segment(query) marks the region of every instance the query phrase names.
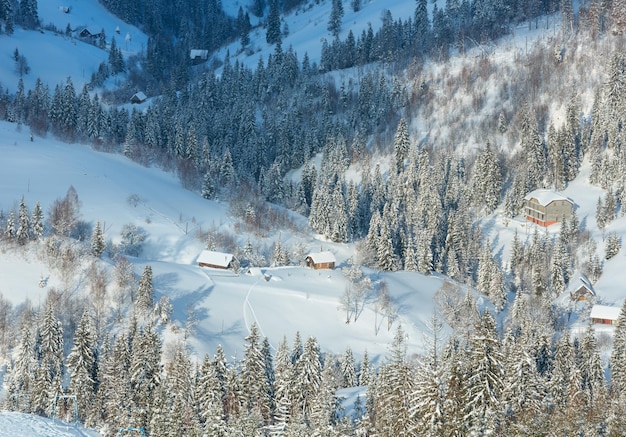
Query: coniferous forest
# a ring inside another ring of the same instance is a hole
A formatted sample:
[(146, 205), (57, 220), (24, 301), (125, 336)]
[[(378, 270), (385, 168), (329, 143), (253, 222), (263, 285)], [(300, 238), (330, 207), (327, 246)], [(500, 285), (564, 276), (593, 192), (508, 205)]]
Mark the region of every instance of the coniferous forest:
[[(381, 28), (339, 38), (343, 7), (358, 10), (362, 2), (334, 0), (328, 28), (334, 38), (321, 42), (319, 64), (282, 43), (281, 15), (321, 1), (256, 0), (235, 18), (225, 14), (221, 1), (101, 1), (113, 13), (142, 29), (150, 38), (144, 54), (125, 60), (112, 38), (108, 59), (83, 89), (76, 90), (70, 78), (58, 85), (37, 80), (35, 88), (27, 91), (21, 83), (14, 95), (0, 85), (0, 119), (28, 127), (36, 135), (55, 135), (177, 174), (183, 186), (207, 199), (228, 200), (233, 214), (247, 227), (259, 226), (255, 215), (270, 203), (306, 216), (312, 229), (333, 241), (357, 244), (360, 264), (385, 272), (404, 270), (443, 275), (451, 279), (436, 297), (440, 310), (429, 323), (427, 351), (419, 357), (408, 351), (401, 326), (386, 359), (374, 365), (365, 351), (346, 350), (341, 356), (325, 354), (315, 338), (285, 338), (274, 352), (255, 325), (246, 339), (243, 356), (231, 361), (220, 348), (198, 362), (184, 342), (165, 345), (157, 330), (170, 317), (171, 303), (165, 298), (155, 303), (150, 266), (136, 279), (124, 255), (138, 256), (145, 234), (129, 225), (115, 254), (115, 281), (130, 312), (118, 307), (115, 321), (104, 320), (104, 273), (94, 261), (88, 276), (89, 299), (79, 299), (52, 289), (42, 305), (15, 308), (0, 298), (0, 351), (13, 357), (5, 375), (5, 407), (34, 414), (71, 418), (73, 406), (63, 400), (53, 414), (51, 406), (58, 393), (75, 394), (79, 421), (105, 435), (116, 435), (122, 423), (144, 428), (148, 436), (356, 435), (509, 436), (618, 436), (626, 434), (626, 305), (620, 313), (606, 369), (592, 328), (574, 339), (567, 330), (567, 316), (556, 311), (552, 301), (564, 292), (576, 270), (595, 282), (602, 274), (603, 262), (619, 253), (622, 240), (608, 232), (606, 253), (598, 255), (595, 241), (582, 229), (576, 213), (566, 220), (557, 236), (537, 231), (526, 241), (516, 236), (507, 263), (492, 253), (491, 242), (482, 235), (480, 221), (500, 208), (508, 219), (521, 214), (525, 194), (537, 188), (565, 189), (578, 175), (583, 162), (590, 162), (590, 183), (606, 190), (595, 215), (602, 228), (624, 212), (626, 177), (626, 43), (626, 4), (621, 0), (558, 1), (450, 0), (429, 14), (427, 0), (417, 0), (413, 17), (383, 15)], [(0, 212), (2, 251), (31, 244), (67, 281), (80, 258), (99, 259), (107, 249), (99, 222), (91, 229), (80, 221), (78, 194), (72, 188), (45, 213), (40, 204)], [(227, 57), (199, 69), (189, 61), (188, 50), (202, 46), (212, 51), (238, 39), (244, 52), (250, 43), (251, 15), (259, 18), (274, 53), (252, 69)], [(520, 26), (537, 29), (542, 16), (560, 23), (554, 37), (519, 53), (510, 63), (495, 63), (487, 49)], [(40, 25), (33, 2), (0, 0), (0, 34)], [(145, 111), (124, 109), (121, 97), (137, 87), (156, 97)], [(222, 241), (242, 262), (284, 258)], [(339, 407), (337, 389), (363, 386), (363, 394), (348, 412)], [(587, 78), (585, 66), (600, 51), (604, 53), (603, 74)], [(450, 59), (474, 50), (460, 69), (434, 73), (432, 65), (450, 66)], [(479, 309), (475, 297), (457, 284), (469, 285), (493, 303), (494, 313)], [(425, 120), (435, 134), (417, 138), (410, 126), (415, 119)], [(107, 77), (125, 75), (119, 90), (101, 89)], [(562, 101), (564, 118), (551, 115), (546, 99)], [(440, 111), (444, 98), (453, 102), (462, 94), (470, 103)], [(490, 101), (486, 88), (497, 85), (499, 102)], [(359, 182), (347, 177), (349, 167), (360, 172)], [(301, 168), (299, 181), (285, 176)]]

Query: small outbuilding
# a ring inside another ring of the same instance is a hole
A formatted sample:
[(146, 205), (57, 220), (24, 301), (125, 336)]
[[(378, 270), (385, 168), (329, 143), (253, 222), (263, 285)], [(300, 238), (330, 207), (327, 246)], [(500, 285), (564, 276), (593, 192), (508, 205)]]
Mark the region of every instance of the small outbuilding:
[(204, 62), (209, 59), (208, 58), (209, 51), (205, 49), (191, 49), (190, 52), (190, 59), (193, 64), (196, 64)]
[(147, 96), (141, 91), (140, 91), (136, 93), (131, 97), (130, 102), (133, 104), (139, 104), (143, 103), (147, 100)]
[(80, 38), (88, 40), (95, 40), (104, 36), (104, 31), (101, 29), (99, 30), (95, 28), (82, 27), (75, 30)]
[(619, 317), (622, 308), (617, 307), (602, 305), (593, 305), (590, 315), (591, 321), (592, 324), (615, 325)]
[(527, 220), (542, 226), (546, 227), (561, 221), (565, 217), (569, 217), (573, 212), (574, 206), (574, 202), (568, 198), (554, 191), (546, 189), (538, 189), (529, 193), (524, 197), (525, 203), (525, 215)]
[(197, 263), (199, 267), (206, 267), (220, 269), (228, 269), (232, 268), (232, 265), (235, 258), (233, 254), (219, 252), (207, 250), (203, 250), (200, 254), (197, 259)]
[(307, 267), (315, 269), (335, 269), (336, 260), (332, 252), (328, 251), (323, 251), (325, 252), (311, 253), (305, 257), (305, 262)]
[(593, 287), (586, 275), (582, 274), (578, 277), (578, 281), (573, 284), (573, 288), (571, 288), (570, 295), (571, 300), (577, 302), (584, 301), (588, 301), (596, 297), (596, 292)]

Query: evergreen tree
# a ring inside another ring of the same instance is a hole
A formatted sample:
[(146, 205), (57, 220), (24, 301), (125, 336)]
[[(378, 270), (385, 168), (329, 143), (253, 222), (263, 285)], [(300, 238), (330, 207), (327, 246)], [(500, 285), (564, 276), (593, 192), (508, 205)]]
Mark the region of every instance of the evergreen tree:
[(258, 326), (254, 323), (250, 329), (250, 333), (245, 339), (246, 343), (244, 357), (241, 366), (240, 378), (241, 398), (244, 410), (243, 414), (248, 414), (254, 412), (259, 413), (259, 415), (269, 421), (271, 408), (270, 401), (271, 387), (267, 377)]
[(35, 29), (39, 24), (38, 9), (36, 0), (20, 0), (19, 5), (18, 13), (19, 19), (19, 23), (24, 27), (28, 29)]
[(413, 376), (414, 369), (406, 360), (406, 341), (405, 334), (401, 326), (399, 326), (394, 337), (388, 362), (381, 367), (376, 383), (374, 405), (376, 413), (376, 431), (382, 435), (388, 435), (405, 436), (414, 435), (414, 425), (411, 413), (412, 405), (410, 395), (415, 389), (415, 380)]
[(16, 359), (8, 374), (8, 394), (11, 405), (15, 405), (17, 410), (25, 412), (30, 412), (31, 394), (35, 379), (36, 372), (38, 365), (35, 348), (34, 336), (32, 331), (28, 322), (23, 322), (20, 334), (19, 352)]
[(4, 233), (5, 238), (9, 240), (13, 240), (15, 237), (15, 225), (14, 212), (15, 211), (11, 210), (7, 218)]
[(298, 410), (301, 412), (305, 421), (309, 419), (311, 412), (313, 400), (316, 393), (321, 389), (321, 378), (322, 368), (317, 340), (313, 337), (309, 337), (306, 342), (303, 349), (302, 354), (295, 363), (296, 375), (296, 397), (294, 400)]
[(97, 221), (92, 235), (91, 248), (92, 252), (96, 257), (100, 257), (103, 254), (106, 247), (106, 243), (104, 239), (104, 234), (99, 221)]
[(26, 204), (23, 196), (22, 196), (19, 207), (18, 218), (18, 226), (17, 231), (15, 237), (19, 245), (23, 245), (27, 243), (30, 238), (30, 225), (29, 216)]
[(267, 21), (267, 25), (266, 40), (268, 44), (280, 44), (282, 37), (281, 38), (280, 19), (280, 13), (277, 0), (270, 0), (270, 5), (268, 17)]
[(497, 425), (497, 412), (500, 406), (500, 398), (503, 387), (503, 358), (500, 344), (495, 327), (495, 321), (489, 312), (485, 312), (480, 318), (470, 342), (469, 372), (467, 382), (467, 410), (470, 432), (475, 435), (484, 435), (493, 433)]
[(406, 121), (402, 118), (399, 123), (396, 132), (394, 139), (394, 153), (396, 175), (402, 172), (404, 168), (404, 162), (408, 155), (410, 147), (410, 143)]
[(340, 361), (341, 365), (341, 371), (343, 380), (341, 384), (342, 387), (353, 387), (357, 385), (357, 376), (355, 366), (354, 357), (350, 348), (347, 346), (345, 353)]
[(338, 38), (341, 27), (341, 23), (344, 13), (342, 0), (332, 0), (332, 6), (329, 20), (328, 25), (328, 29), (335, 38)]
[(39, 334), (37, 343), (39, 368), (36, 374), (33, 398), (33, 411), (37, 414), (50, 414), (53, 401), (56, 395), (63, 393), (62, 384), (65, 371), (63, 352), (64, 345), (62, 324), (56, 316), (53, 304), (49, 301), (46, 305), (42, 319), (39, 326)]
[(154, 305), (154, 293), (152, 279), (152, 269), (150, 265), (146, 265), (139, 281), (137, 296), (136, 307), (139, 312), (143, 314), (149, 313), (152, 309)]
[(222, 401), (222, 393), (221, 385), (216, 367), (207, 354), (205, 356), (201, 366), (197, 390), (198, 390), (197, 398), (200, 420), (204, 427), (205, 434), (210, 437), (219, 437), (227, 435), (227, 428), (224, 419), (224, 409)]
[(148, 427), (152, 415), (150, 408), (155, 391), (161, 383), (162, 372), (161, 367), (161, 352), (162, 344), (158, 333), (154, 331), (153, 326), (149, 323), (144, 329), (133, 337), (132, 352), (132, 356), (129, 370), (132, 394), (132, 399), (131, 421), (138, 427)]
[(74, 344), (67, 358), (67, 368), (69, 372), (70, 378), (69, 392), (77, 396), (79, 418), (82, 422), (88, 417), (93, 406), (98, 380), (98, 359), (95, 344), (95, 337), (92, 331), (91, 322), (91, 318), (88, 312), (84, 312), (74, 335)]
[(31, 227), (31, 234), (34, 239), (39, 240), (43, 239), (44, 227), (43, 223), (44, 217), (40, 202), (37, 202), (32, 212), (32, 216), (30, 221)]

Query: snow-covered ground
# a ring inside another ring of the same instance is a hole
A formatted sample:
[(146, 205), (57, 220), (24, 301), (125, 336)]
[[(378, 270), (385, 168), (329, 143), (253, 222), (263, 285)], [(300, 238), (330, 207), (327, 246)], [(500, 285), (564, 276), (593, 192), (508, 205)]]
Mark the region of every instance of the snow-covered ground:
[[(71, 77), (75, 89), (79, 92), (85, 84), (91, 80), (91, 74), (97, 72), (100, 62), (108, 62), (108, 51), (84, 42), (77, 38), (64, 35), (67, 25), (73, 30), (85, 27), (96, 32), (104, 31), (108, 45), (114, 36), (117, 45), (125, 55), (139, 53), (146, 49), (147, 36), (133, 26), (127, 24), (107, 11), (97, 0), (47, 0), (38, 2), (38, 14), (43, 27), (40, 31), (27, 31), (16, 25), (13, 35), (3, 34), (0, 40), (0, 84), (12, 93), (17, 90), (19, 78), (15, 63), (12, 58), (15, 49), (26, 59), (31, 71), (22, 77), (26, 90), (33, 89), (37, 78), (50, 87), (51, 93), (56, 85), (65, 83), (67, 78)], [(53, 24), (62, 34), (43, 29)], [(70, 7), (70, 13), (63, 12), (62, 7)]]
[(38, 416), (15, 412), (4, 412), (0, 411), (0, 436), (6, 437), (95, 437), (100, 436), (100, 434), (92, 430), (86, 429), (78, 425), (67, 423)]
[[(319, 251), (321, 246), (335, 253), (339, 268), (333, 271), (291, 267), (255, 269), (236, 275), (195, 266), (195, 260), (205, 244), (195, 237), (196, 230), (214, 228), (232, 233), (234, 221), (225, 204), (206, 200), (197, 194), (183, 189), (175, 176), (153, 168), (145, 168), (122, 156), (94, 151), (88, 146), (67, 144), (51, 139), (36, 138), (31, 142), (28, 134), (13, 124), (0, 122), (0, 210), (16, 209), (22, 195), (30, 209), (39, 201), (46, 212), (55, 199), (65, 196), (70, 185), (75, 188), (80, 200), (82, 220), (94, 225), (97, 220), (103, 225), (106, 239), (119, 242), (121, 228), (129, 222), (141, 227), (149, 234), (142, 257), (130, 259), (138, 276), (148, 263), (152, 268), (156, 298), (167, 294), (174, 306), (173, 318), (181, 327), (186, 320), (189, 306), (194, 309), (198, 324), (191, 342), (198, 357), (214, 353), (218, 343), (223, 346), (228, 356), (241, 356), (243, 341), (252, 323), (256, 323), (275, 348), (285, 335), (290, 343), (298, 331), (302, 337), (315, 336), (324, 351), (341, 354), (349, 345), (358, 356), (366, 349), (373, 361), (387, 351), (397, 325), (402, 324), (409, 337), (409, 346), (412, 354), (422, 350), (422, 332), (434, 309), (433, 296), (444, 280), (435, 276), (427, 277), (416, 273), (374, 274), (373, 282), (385, 281), (400, 313), (391, 331), (387, 331), (387, 323), (371, 304), (364, 309), (356, 322), (346, 324), (339, 300), (348, 283), (340, 269), (354, 253), (354, 246), (317, 240), (312, 235), (292, 236), (290, 242), (300, 238), (310, 252)], [(49, 287), (62, 287), (61, 278), (41, 261), (34, 250), (27, 249), (16, 256), (15, 252), (0, 253), (0, 293), (16, 306), (28, 298), (35, 306), (42, 302)], [(127, 200), (132, 194), (141, 200), (136, 206)], [(109, 295), (115, 287), (112, 274), (109, 285)], [(169, 329), (164, 334), (167, 339), (176, 335)], [(41, 288), (41, 278), (47, 281)]]

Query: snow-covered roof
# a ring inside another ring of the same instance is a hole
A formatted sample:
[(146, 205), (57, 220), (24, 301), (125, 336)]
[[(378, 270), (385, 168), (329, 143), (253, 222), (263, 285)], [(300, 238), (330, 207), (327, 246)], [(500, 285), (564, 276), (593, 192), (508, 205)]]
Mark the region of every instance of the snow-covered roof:
[(231, 254), (213, 251), (207, 250), (203, 250), (200, 254), (197, 259), (197, 264), (206, 264), (224, 267), (228, 267), (228, 266), (233, 259), (233, 255)]
[(191, 49), (190, 52), (190, 59), (192, 59), (192, 60), (197, 58), (206, 59), (208, 58), (208, 50), (204, 49)]
[(144, 101), (148, 98), (147, 97), (141, 90), (133, 95), (134, 98), (135, 96), (138, 100), (142, 101)]
[(311, 253), (307, 255), (307, 258), (311, 258), (315, 264), (323, 263), (335, 263), (336, 261), (335, 257), (332, 252), (328, 251), (323, 252)]
[(621, 311), (621, 308), (617, 307), (602, 305), (593, 305), (590, 315), (591, 319), (600, 319), (617, 320)]
[(547, 189), (537, 189), (527, 194), (524, 198), (525, 200), (536, 199), (539, 204), (543, 206), (547, 206), (554, 201), (559, 200), (565, 200), (573, 204), (573, 201), (567, 197), (554, 191)]

